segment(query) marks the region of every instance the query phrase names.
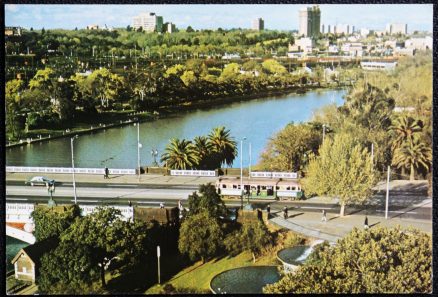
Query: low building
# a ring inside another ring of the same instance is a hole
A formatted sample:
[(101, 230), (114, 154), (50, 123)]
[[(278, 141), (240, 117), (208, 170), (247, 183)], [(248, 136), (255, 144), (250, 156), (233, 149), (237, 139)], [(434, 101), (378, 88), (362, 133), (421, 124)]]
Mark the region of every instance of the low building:
[(85, 28), (88, 30), (98, 30), (99, 28), (99, 26), (95, 24), (91, 24), (93, 25), (89, 25)]
[(372, 61), (374, 62), (360, 62), (361, 68), (365, 70), (391, 70), (395, 68), (397, 64), (397, 62), (376, 62)]
[(412, 48), (396, 48), (393, 53), (395, 57), (410, 56), (414, 56), (416, 50)]
[(10, 27), (5, 27), (5, 36), (21, 36), (22, 31), (21, 27), (12, 27), (8, 26)]
[(427, 36), (423, 38), (412, 38), (405, 41), (405, 48), (420, 50), (432, 50), (433, 46), (433, 41), (432, 37), (428, 36)]
[(344, 52), (348, 54), (350, 56), (356, 57), (360, 57), (363, 56), (363, 51), (364, 47), (362, 43), (358, 42), (360, 43), (348, 43), (344, 44), (341, 48), (342, 52)]
[(179, 210), (177, 207), (169, 208), (152, 208), (134, 207), (134, 220), (138, 220), (143, 221), (147, 223), (151, 223), (156, 222), (161, 225), (176, 225), (179, 221)]
[(39, 270), (41, 266), (41, 259), (43, 255), (49, 252), (55, 248), (58, 244), (58, 240), (55, 238), (50, 238), (45, 240), (39, 241), (33, 244), (21, 249), (12, 260), (11, 262), (14, 266), (15, 274), (15, 278), (21, 280), (26, 281), (30, 281), (35, 284), (36, 279), (39, 274)]
[(315, 46), (315, 42), (312, 38), (304, 37), (297, 40), (296, 40), (294, 45), (289, 45), (289, 52), (298, 52), (311, 53), (313, 50)]

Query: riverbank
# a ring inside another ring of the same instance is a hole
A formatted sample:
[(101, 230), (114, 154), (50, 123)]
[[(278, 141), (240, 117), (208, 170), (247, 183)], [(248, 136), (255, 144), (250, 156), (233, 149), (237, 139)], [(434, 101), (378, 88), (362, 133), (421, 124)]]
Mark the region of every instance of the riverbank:
[[(131, 124), (137, 122), (151, 122), (160, 119), (164, 119), (168, 117), (179, 113), (183, 111), (185, 112), (201, 108), (211, 108), (212, 106), (219, 107), (235, 102), (240, 102), (269, 97), (279, 96), (296, 93), (297, 94), (304, 94), (310, 91), (321, 90), (339, 90), (343, 87), (318, 86), (314, 86), (296, 86), (292, 87), (249, 94), (242, 96), (238, 96), (220, 97), (207, 100), (185, 103), (173, 106), (163, 106), (152, 112), (127, 110), (106, 112), (102, 114), (88, 118), (84, 115), (80, 115), (75, 123), (65, 129), (39, 129), (29, 131), (26, 137), (16, 142), (7, 142), (6, 148), (11, 148), (40, 142), (49, 141), (57, 138), (70, 137), (79, 134), (88, 134), (102, 131), (107, 129)], [(109, 122), (112, 118), (114, 122)]]

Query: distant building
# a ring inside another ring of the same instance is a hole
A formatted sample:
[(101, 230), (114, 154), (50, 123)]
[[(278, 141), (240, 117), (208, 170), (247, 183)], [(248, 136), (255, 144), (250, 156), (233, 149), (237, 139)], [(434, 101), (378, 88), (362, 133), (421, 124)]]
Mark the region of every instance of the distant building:
[(364, 48), (363, 44), (359, 42), (354, 42), (350, 43), (347, 43), (342, 46), (341, 50), (346, 53), (350, 56), (356, 57), (360, 57), (363, 56)]
[(91, 24), (93, 25), (89, 25), (85, 28), (88, 30), (98, 30), (99, 28), (99, 26), (95, 24)]
[(309, 7), (299, 10), (299, 35), (307, 37), (317, 37), (320, 33), (320, 25), (321, 13), (318, 5)]
[(393, 24), (388, 24), (386, 27), (386, 33), (390, 34), (391, 35), (396, 34), (400, 34), (407, 35), (407, 24), (395, 23)]
[(5, 36), (21, 36), (22, 29), (20, 28), (22, 27), (5, 27)]
[(366, 28), (361, 28), (360, 31), (360, 35), (363, 37), (367, 37), (371, 32), (372, 34), (372, 30), (370, 30)]
[(411, 49), (422, 50), (432, 50), (433, 46), (433, 41), (432, 37), (428, 36), (427, 36), (423, 38), (412, 38), (405, 41), (405, 48)]
[(397, 64), (397, 62), (360, 62), (362, 69), (367, 70), (391, 70), (395, 68)]
[(160, 32), (162, 31), (163, 23), (163, 18), (162, 16), (158, 16), (154, 13), (148, 12), (150, 13), (142, 13), (139, 15), (133, 18), (133, 25), (132, 27), (136, 30), (140, 28), (140, 27), (144, 30), (142, 31), (151, 32)]
[(298, 52), (311, 53), (313, 50), (315, 46), (315, 41), (312, 39), (308, 37), (304, 37), (295, 41), (295, 44), (289, 46), (289, 52)]
[(252, 21), (252, 29), (255, 30), (261, 31), (264, 30), (264, 20), (261, 18), (257, 18)]
[(337, 24), (335, 27), (335, 34), (343, 34), (348, 35), (352, 34), (352, 26), (351, 26), (347, 24)]
[(164, 26), (164, 28), (165, 32), (169, 33), (173, 33), (176, 32), (176, 28), (175, 24), (174, 24), (170, 22), (168, 24), (167, 22)]

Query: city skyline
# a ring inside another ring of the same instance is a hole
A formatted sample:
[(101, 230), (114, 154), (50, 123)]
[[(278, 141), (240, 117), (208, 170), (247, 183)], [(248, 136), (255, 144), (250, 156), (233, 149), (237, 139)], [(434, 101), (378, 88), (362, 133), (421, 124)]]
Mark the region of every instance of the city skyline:
[[(265, 29), (272, 30), (298, 30), (299, 17), (298, 10), (310, 6), (305, 4), (241, 5), (234, 4), (228, 5), (209, 4), (203, 5), (127, 5), (60, 5), (38, 4), (6, 4), (5, 9), (5, 26), (18, 26), (37, 29), (45, 28), (50, 29), (60, 28), (65, 29), (84, 28), (89, 25), (94, 24), (111, 27), (125, 27), (132, 24), (132, 18), (140, 12), (153, 12), (164, 17), (164, 22), (172, 22), (179, 28), (185, 29), (188, 25), (196, 29), (216, 29), (220, 27), (224, 29), (239, 28), (251, 28), (252, 21), (257, 18), (262, 18), (265, 22)], [(394, 5), (390, 4), (376, 5), (362, 5), (356, 4), (342, 5), (325, 4), (319, 5), (321, 10), (321, 24), (329, 24), (348, 23), (354, 25), (357, 29), (364, 28), (384, 30), (388, 23), (407, 23), (409, 34), (416, 30), (432, 32), (433, 4), (418, 4)]]

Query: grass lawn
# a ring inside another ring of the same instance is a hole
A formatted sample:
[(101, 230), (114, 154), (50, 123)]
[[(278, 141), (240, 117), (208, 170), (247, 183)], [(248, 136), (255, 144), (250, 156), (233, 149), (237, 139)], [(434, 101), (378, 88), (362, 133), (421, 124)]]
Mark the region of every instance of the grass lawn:
[(209, 285), (212, 278), (219, 273), (229, 269), (245, 266), (256, 265), (274, 265), (278, 264), (272, 254), (267, 254), (257, 259), (256, 263), (253, 263), (251, 254), (248, 252), (244, 252), (234, 257), (228, 257), (216, 258), (203, 264), (199, 261), (188, 267), (182, 270), (168, 281), (161, 285), (156, 285), (148, 289), (145, 293), (148, 294), (157, 294), (161, 292), (162, 287), (166, 284), (170, 284), (177, 289), (190, 289), (197, 292), (211, 293)]

